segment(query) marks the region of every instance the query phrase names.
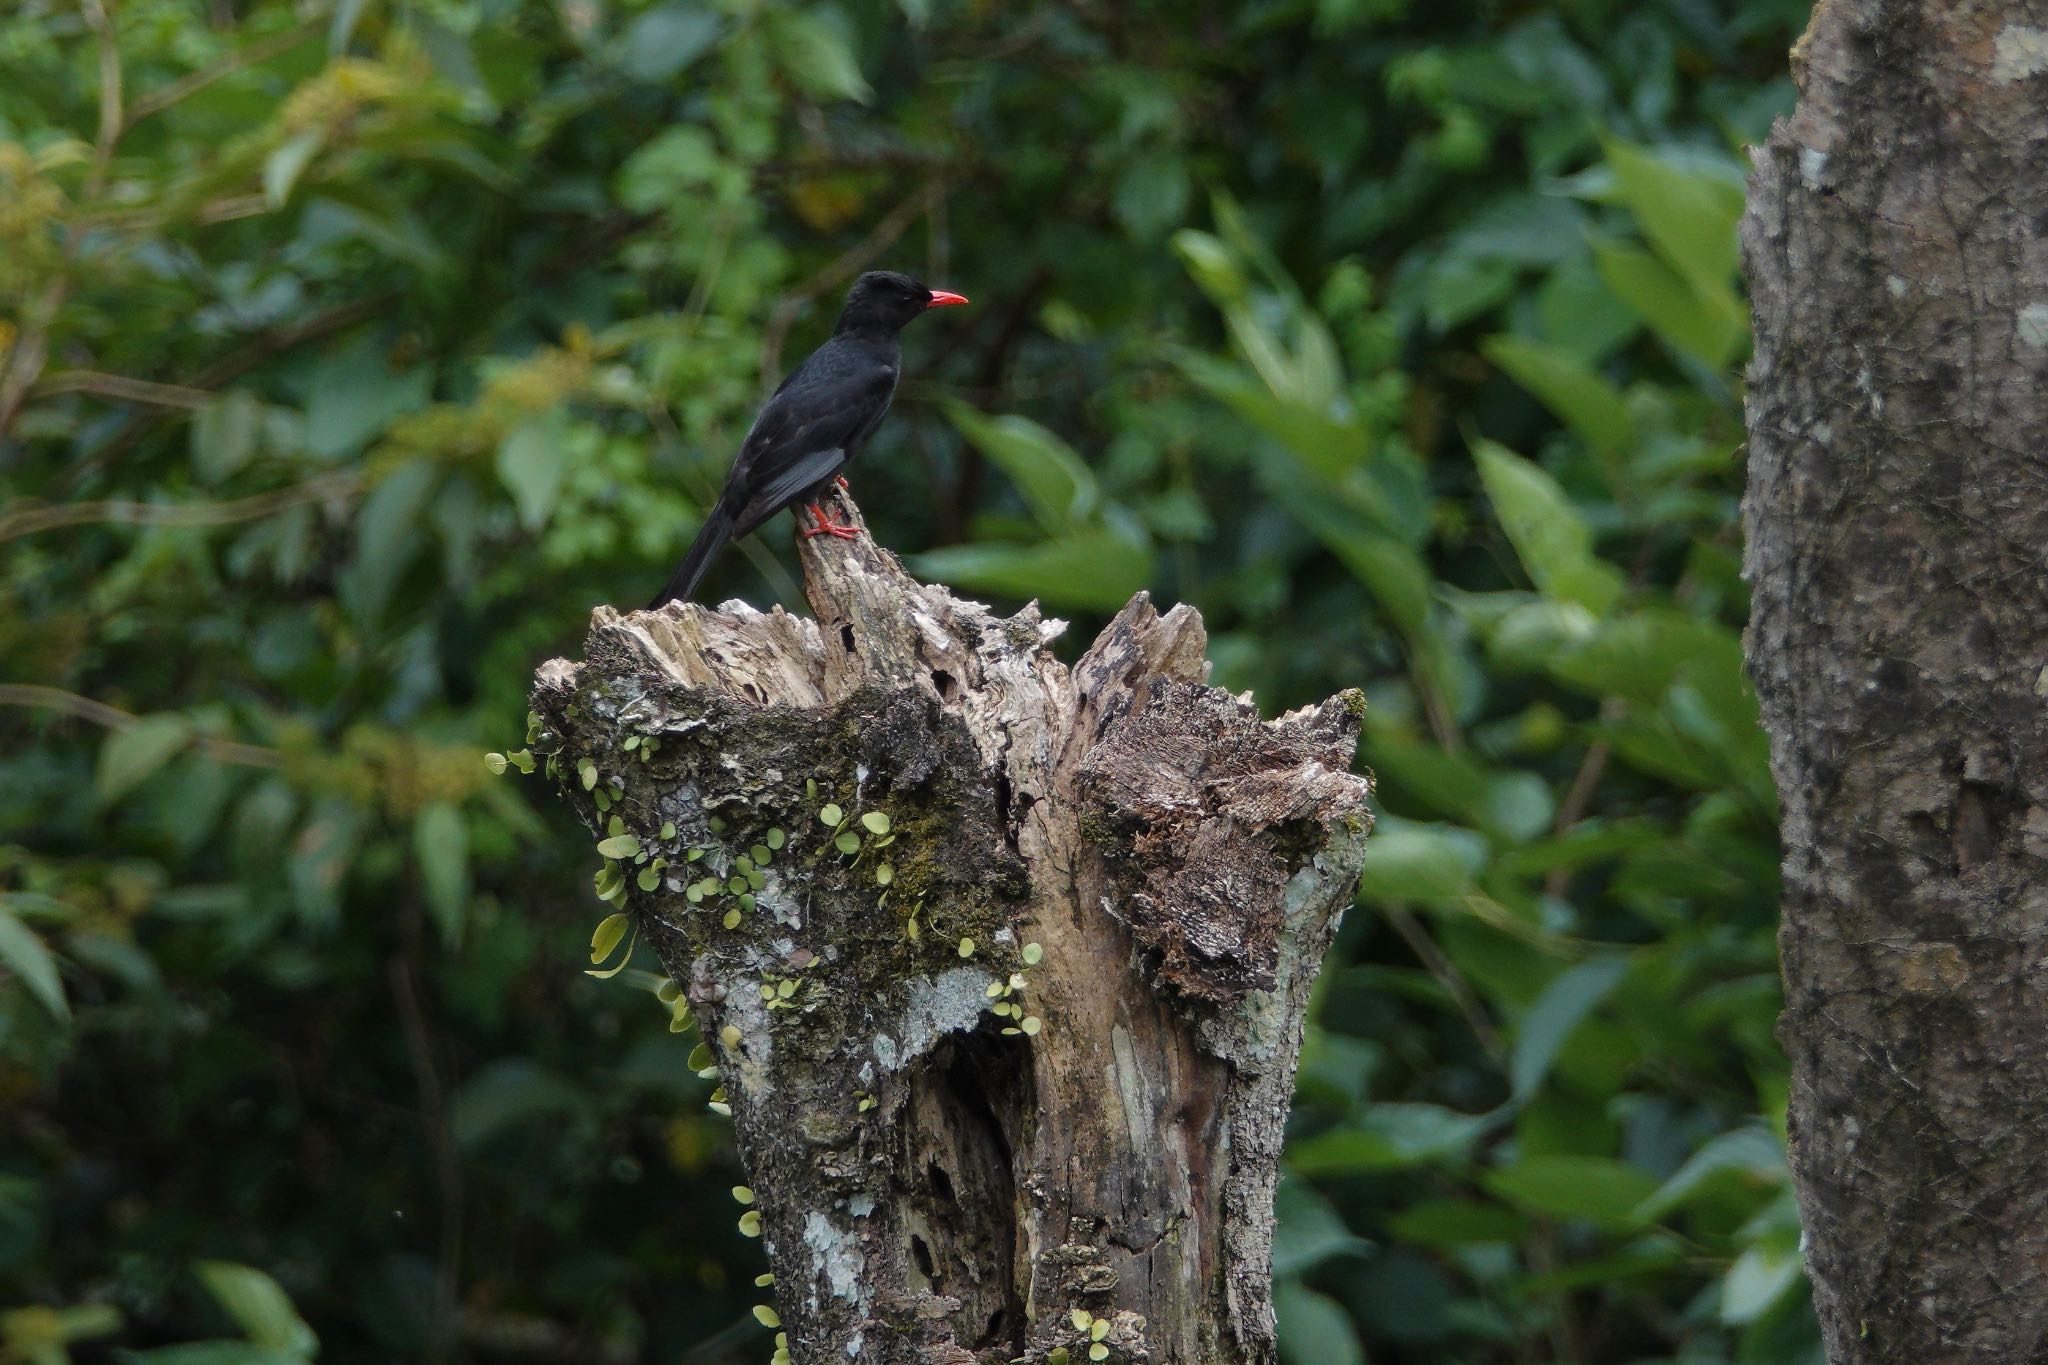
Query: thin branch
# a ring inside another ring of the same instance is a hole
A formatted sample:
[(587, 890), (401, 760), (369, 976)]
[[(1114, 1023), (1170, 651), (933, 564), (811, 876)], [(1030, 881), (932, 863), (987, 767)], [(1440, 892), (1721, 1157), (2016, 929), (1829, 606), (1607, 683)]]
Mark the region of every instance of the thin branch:
[(102, 0), (81, 0), (81, 9), (87, 22), (96, 35), (99, 58), (99, 94), (100, 116), (95, 148), (94, 185), (95, 192), (103, 181), (117, 142), (123, 130), (123, 79), (114, 26)]
[[(993, 339), (983, 358), (974, 388), (987, 404), (996, 401), (1016, 349), (1044, 291), (1052, 278), (1050, 270), (1041, 264), (1005, 304)], [(941, 533), (946, 543), (965, 540), (967, 527), (980, 500), (986, 462), (978, 447), (964, 443), (957, 474), (941, 510)]]
[(1489, 1054), (1498, 1057), (1504, 1052), (1499, 1032), (1486, 1012), (1483, 1002), (1453, 961), (1441, 950), (1418, 920), (1404, 907), (1396, 905), (1383, 910), (1383, 917), (1397, 932), (1422, 964), (1445, 989), (1465, 1019), (1469, 1029)]
[[(126, 730), (142, 722), (140, 717), (105, 703), (55, 687), (32, 684), (0, 684), (0, 705), (56, 711), (111, 730)], [(274, 769), (283, 765), (283, 754), (275, 749), (202, 735), (194, 735), (193, 746), (216, 761), (244, 766)]]
[(272, 211), (267, 195), (258, 192), (238, 195), (228, 195), (209, 202), (200, 208), (196, 215), (196, 221), (202, 225), (211, 225), (264, 215)]
[(39, 398), (71, 393), (82, 393), (151, 406), (195, 411), (210, 406), (215, 396), (205, 390), (98, 371), (77, 369), (61, 371), (42, 380), (33, 387), (32, 395)]
[(61, 272), (52, 278), (32, 307), (27, 323), (20, 331), (8, 355), (4, 371), (0, 373), (0, 436), (4, 436), (27, 397), (30, 387), (40, 374), (47, 354), (49, 329), (69, 289), (68, 274)]
[(589, 268), (595, 262), (607, 259), (618, 246), (642, 232), (663, 224), (667, 216), (659, 212), (620, 212), (590, 223), (588, 236), (566, 243), (543, 260), (535, 269), (535, 276), (542, 281), (552, 282)]
[(18, 506), (0, 515), (0, 542), (62, 527), (107, 523), (127, 525), (185, 528), (221, 526), (262, 518), (295, 506), (351, 496), (362, 490), (363, 478), (357, 471), (341, 471), (289, 487), (226, 502), (174, 505), (117, 500), (45, 506)]
[(446, 1090), (436, 1065), (434, 1042), (418, 997), (413, 962), (423, 955), (421, 914), (416, 901), (409, 901), (401, 918), (403, 946), (387, 963), (393, 994), (413, 1071), (423, 1134), (432, 1154), (438, 1198), (439, 1238), (436, 1272), (436, 1299), (429, 1325), (427, 1359), (432, 1362), (446, 1361), (455, 1343), (463, 1224), (464, 1191), (461, 1165), (454, 1148), (447, 1117)]
[[(251, 342), (185, 380), (180, 387), (212, 391), (285, 350), (326, 337), (391, 309), (403, 295), (397, 290), (335, 307), (284, 329), (259, 332)], [(167, 417), (157, 411), (135, 416), (103, 446), (53, 479), (48, 491), (59, 497), (125, 454)]]
[(191, 388), (214, 389), (282, 352), (307, 342), (320, 339), (388, 311), (403, 298), (403, 291), (393, 290), (341, 305), (281, 329), (261, 331), (247, 345), (200, 371), (186, 382)]
[[(0, 438), (6, 435), (40, 375), (48, 355), (49, 334), (69, 292), (81, 234), (74, 228), (66, 237), (62, 262), (29, 312), (0, 373)], [(87, 199), (97, 198), (103, 188), (122, 124), (122, 74), (114, 29), (102, 0), (80, 0), (84, 17), (95, 34), (99, 50), (100, 118), (93, 163), (87, 182)]]
[(945, 194), (945, 182), (934, 177), (884, 215), (864, 239), (810, 277), (778, 302), (765, 328), (761, 364), (761, 381), (764, 389), (777, 383), (782, 345), (803, 304), (853, 277), (889, 249), (917, 218), (928, 212)]
[(129, 109), (123, 127), (124, 132), (142, 121), (228, 75), (278, 56), (319, 33), (326, 22), (318, 20), (256, 40), (211, 66), (191, 73), (158, 89), (141, 95)]
[[(1582, 818), (1609, 762), (1611, 749), (1605, 738), (1595, 740), (1588, 748), (1565, 796), (1558, 808), (1553, 825), (1553, 836), (1563, 835)], [(1568, 888), (1573, 874), (1570, 866), (1559, 866), (1551, 871), (1546, 880), (1546, 895), (1560, 898)], [(1599, 717), (1604, 724), (1611, 724), (1623, 714), (1625, 707), (1617, 698), (1609, 697), (1602, 704)]]

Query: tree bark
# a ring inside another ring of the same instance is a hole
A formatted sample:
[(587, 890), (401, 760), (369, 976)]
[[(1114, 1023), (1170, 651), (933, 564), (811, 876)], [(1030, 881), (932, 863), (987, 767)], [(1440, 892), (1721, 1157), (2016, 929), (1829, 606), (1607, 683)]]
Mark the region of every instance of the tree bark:
[(2048, 4), (1924, 0), (1825, 0), (1794, 56), (1801, 101), (1758, 154), (1743, 235), (1757, 327), (1749, 400), (1748, 569), (1756, 591), (1748, 642), (1783, 808), (1785, 1009), (1779, 1033), (1792, 1063), (1789, 1128), (1814, 1298), (1832, 1362), (2041, 1361), (2048, 1358), (2048, 754), (2048, 471)]
[(807, 542), (801, 550), (815, 621), (728, 605), (594, 615), (583, 664), (545, 664), (533, 692), (553, 770), (593, 831), (634, 835), (639, 852), (619, 853), (623, 900), (692, 1005), (717, 1067), (761, 1212), (781, 1319), (794, 1360), (949, 1365), (1057, 1359), (1159, 1362), (1271, 1362), (1271, 1201), (1308, 992), (1356, 877), (1368, 825), (1366, 780), (1349, 773), (1361, 702), (1356, 692), (1264, 723), (1249, 700), (1206, 686), (1205, 636), (1196, 612), (1133, 600), (1070, 671), (1047, 648), (1064, 627), (1030, 607), (1007, 619), (914, 580), (866, 538)]

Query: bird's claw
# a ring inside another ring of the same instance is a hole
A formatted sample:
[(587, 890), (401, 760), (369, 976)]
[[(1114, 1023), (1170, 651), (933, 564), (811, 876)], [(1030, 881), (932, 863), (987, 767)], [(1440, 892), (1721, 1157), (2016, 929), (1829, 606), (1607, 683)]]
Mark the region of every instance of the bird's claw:
[(834, 522), (817, 503), (811, 503), (807, 509), (814, 520), (814, 526), (800, 529), (799, 534), (806, 540), (822, 535), (829, 535), (839, 539), (850, 540), (857, 539), (861, 533), (858, 528), (849, 524)]

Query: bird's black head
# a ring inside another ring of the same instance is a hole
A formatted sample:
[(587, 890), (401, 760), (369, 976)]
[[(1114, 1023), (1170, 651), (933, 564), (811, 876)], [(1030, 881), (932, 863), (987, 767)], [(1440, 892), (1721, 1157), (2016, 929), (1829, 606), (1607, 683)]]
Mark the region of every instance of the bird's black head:
[(853, 284), (838, 320), (837, 331), (866, 330), (894, 333), (929, 308), (968, 303), (966, 297), (948, 291), (931, 289), (918, 280), (899, 272), (876, 271), (863, 274)]

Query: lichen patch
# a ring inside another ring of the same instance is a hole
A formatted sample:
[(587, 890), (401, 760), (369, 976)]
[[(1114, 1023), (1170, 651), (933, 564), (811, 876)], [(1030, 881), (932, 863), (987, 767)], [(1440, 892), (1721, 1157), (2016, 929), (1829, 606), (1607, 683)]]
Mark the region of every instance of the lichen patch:
[(2048, 303), (2037, 302), (2023, 307), (2019, 310), (2016, 321), (2016, 331), (2022, 343), (2035, 348), (2048, 348)]
[(2009, 83), (2034, 76), (2048, 70), (2048, 30), (2033, 26), (2013, 24), (2003, 29), (1994, 40), (1992, 71), (1993, 78), (2000, 83)]

